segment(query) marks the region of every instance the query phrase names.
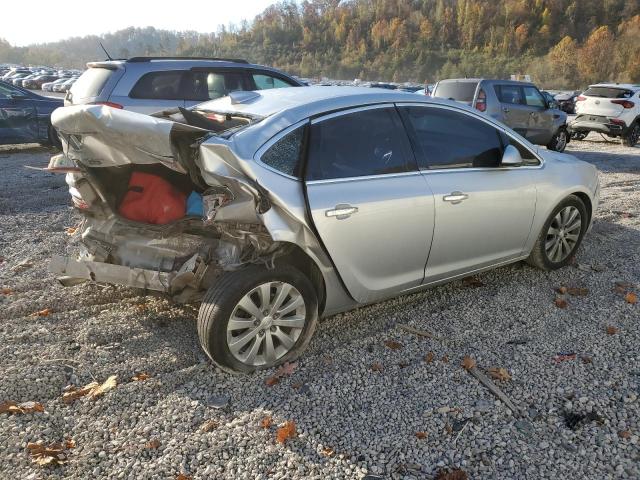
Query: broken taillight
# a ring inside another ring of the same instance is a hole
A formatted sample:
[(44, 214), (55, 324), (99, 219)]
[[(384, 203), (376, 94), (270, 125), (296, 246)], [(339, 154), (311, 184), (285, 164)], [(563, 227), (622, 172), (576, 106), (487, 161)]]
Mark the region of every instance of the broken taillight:
[(617, 104), (623, 106), (623, 108), (628, 109), (630, 109), (634, 107), (635, 106), (634, 102), (632, 102), (628, 100), (611, 100), (611, 103)]
[(485, 91), (481, 89), (478, 93), (478, 95), (476, 99), (475, 106), (476, 109), (482, 112), (486, 112), (486, 96)]
[(123, 105), (117, 103), (105, 101), (101, 102), (93, 102), (90, 104), (95, 105), (102, 105), (107, 106), (118, 109), (122, 109), (124, 108)]
[(587, 97), (581, 95), (576, 98), (576, 102), (579, 102), (587, 100)]

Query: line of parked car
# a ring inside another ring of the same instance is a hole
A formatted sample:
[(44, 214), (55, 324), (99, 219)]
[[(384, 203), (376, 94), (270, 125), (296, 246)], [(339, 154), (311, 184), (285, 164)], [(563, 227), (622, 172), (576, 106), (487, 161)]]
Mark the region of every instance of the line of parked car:
[(40, 90), (48, 92), (67, 92), (83, 72), (77, 70), (58, 70), (47, 67), (26, 67), (20, 66), (0, 65), (0, 80), (16, 86), (31, 90)]

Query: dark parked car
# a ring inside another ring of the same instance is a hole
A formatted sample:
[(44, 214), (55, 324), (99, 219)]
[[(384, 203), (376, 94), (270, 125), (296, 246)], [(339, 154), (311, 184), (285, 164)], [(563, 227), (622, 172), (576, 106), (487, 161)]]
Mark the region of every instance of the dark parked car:
[(576, 101), (581, 92), (574, 92), (572, 93), (561, 93), (557, 94), (554, 98), (558, 104), (560, 109), (565, 112), (569, 114), (576, 114)]
[(63, 106), (63, 99), (44, 97), (24, 89), (0, 81), (0, 144), (35, 143), (51, 144), (57, 146), (61, 143), (51, 124), (51, 113), (57, 108)]

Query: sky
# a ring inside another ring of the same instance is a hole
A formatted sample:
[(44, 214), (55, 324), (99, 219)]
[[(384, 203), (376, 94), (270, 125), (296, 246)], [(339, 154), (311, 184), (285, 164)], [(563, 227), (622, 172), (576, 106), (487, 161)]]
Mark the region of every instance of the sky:
[[(238, 24), (244, 19), (249, 21), (277, 0), (109, 0), (105, 2), (98, 2), (94, 0), (65, 0), (60, 2), (48, 0), (31, 0), (27, 2), (2, 1), (0, 29), (0, 36), (16, 47), (59, 40), (70, 37), (113, 32), (130, 26), (139, 27), (153, 26), (158, 29), (177, 30), (193, 30), (201, 32), (212, 32), (217, 30), (219, 25)], [(25, 12), (28, 18), (26, 22)]]

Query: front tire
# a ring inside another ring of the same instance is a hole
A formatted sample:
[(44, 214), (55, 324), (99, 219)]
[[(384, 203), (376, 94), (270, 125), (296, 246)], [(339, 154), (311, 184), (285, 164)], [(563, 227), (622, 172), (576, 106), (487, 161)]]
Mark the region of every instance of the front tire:
[(227, 372), (236, 373), (249, 373), (259, 369), (267, 369), (296, 359), (306, 348), (316, 328), (318, 317), (318, 300), (314, 287), (306, 276), (293, 267), (286, 265), (270, 270), (263, 267), (252, 266), (231, 272), (225, 272), (206, 293), (198, 314), (198, 333), (201, 346), (214, 363)]
[(582, 200), (574, 195), (570, 195), (556, 206), (543, 226), (538, 238), (528, 259), (528, 263), (543, 270), (556, 270), (569, 264), (572, 260), (581, 243), (589, 222), (587, 210)]
[(634, 124), (630, 128), (627, 134), (622, 137), (622, 142), (624, 146), (630, 147), (634, 147), (638, 142), (640, 138), (640, 125), (638, 122), (634, 122)]
[(569, 137), (567, 131), (564, 127), (560, 127), (552, 138), (547, 146), (548, 149), (553, 151), (562, 152), (564, 151), (569, 140)]

